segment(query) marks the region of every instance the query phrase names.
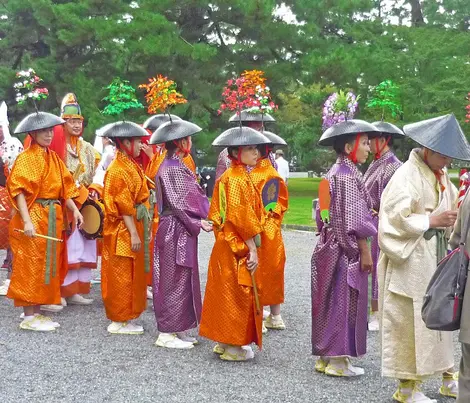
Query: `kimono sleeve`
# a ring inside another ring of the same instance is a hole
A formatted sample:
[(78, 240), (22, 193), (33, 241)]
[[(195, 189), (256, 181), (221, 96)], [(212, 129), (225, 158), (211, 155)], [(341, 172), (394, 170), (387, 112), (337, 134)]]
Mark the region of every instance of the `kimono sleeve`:
[(191, 236), (198, 236), (201, 226), (201, 219), (206, 218), (209, 210), (209, 202), (203, 190), (196, 181), (195, 177), (191, 173), (188, 168), (181, 166), (174, 166), (166, 168), (159, 176), (157, 186), (161, 186), (164, 194), (165, 203), (184, 226)]
[(54, 159), (59, 168), (62, 182), (62, 198), (65, 200), (76, 198), (80, 195), (77, 187), (70, 172), (68, 170), (65, 164), (55, 152), (53, 155)]
[(348, 256), (355, 256), (358, 252), (358, 247), (357, 240), (367, 238), (376, 235), (377, 231), (375, 227), (365, 192), (365, 189), (361, 192), (356, 178), (346, 175), (339, 175), (333, 178), (332, 191), (333, 199), (332, 197), (333, 210), (332, 225), (335, 237), (345, 252)]
[(410, 180), (403, 180), (401, 176), (394, 176), (389, 183), (385, 190), (382, 198), (379, 219), (379, 235), (378, 237), (380, 249), (391, 259), (401, 263), (407, 260), (418, 244), (429, 226), (429, 217), (425, 214), (421, 214), (415, 213), (420, 197), (419, 193)]
[(17, 158), (7, 179), (6, 184), (7, 190), (11, 201), (14, 207), (17, 209), (16, 198), (20, 193), (23, 193), (27, 201), (28, 207), (33, 203), (39, 191), (41, 184), (42, 173), (44, 169), (44, 162), (36, 160), (35, 157), (28, 152), (22, 152)]
[(135, 214), (134, 199), (130, 190), (131, 188), (130, 179), (124, 170), (114, 168), (111, 166), (106, 173), (104, 181), (104, 189), (103, 196), (106, 209), (106, 214), (116, 217), (124, 216), (134, 216)]
[(233, 177), (228, 180), (226, 184), (226, 199), (227, 203), (226, 210), (226, 221), (230, 223), (232, 228), (236, 231), (237, 235), (244, 241), (251, 239), (256, 235), (262, 232), (262, 228), (259, 216), (256, 212), (261, 210), (260, 200), (256, 196), (257, 194), (253, 184), (246, 181), (241, 177)]

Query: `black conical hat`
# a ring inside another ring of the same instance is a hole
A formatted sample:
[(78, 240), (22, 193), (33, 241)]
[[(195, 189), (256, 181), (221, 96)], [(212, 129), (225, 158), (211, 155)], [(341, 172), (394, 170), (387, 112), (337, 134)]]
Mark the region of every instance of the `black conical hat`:
[(240, 115), (237, 113), (232, 116), (229, 120), (230, 123), (236, 123), (241, 121), (242, 123), (249, 122), (263, 122), (267, 123), (271, 122), (275, 122), (275, 120), (272, 116), (267, 113), (250, 112), (246, 110), (240, 111)]
[(368, 134), (375, 134), (379, 132), (377, 128), (371, 124), (365, 121), (357, 119), (352, 119), (347, 121), (341, 122), (334, 125), (327, 129), (322, 135), (319, 141), (319, 145), (326, 146), (333, 146), (335, 141), (342, 136), (352, 135), (361, 133)]
[(139, 138), (143, 137), (148, 136), (148, 132), (139, 125), (135, 123), (127, 121), (119, 121), (104, 127), (105, 130), (97, 131), (97, 135), (101, 137), (118, 138)]
[[(143, 127), (144, 129), (148, 129), (152, 131), (153, 132), (159, 128), (162, 124), (167, 122), (170, 121), (170, 115), (168, 114), (157, 114), (150, 117), (144, 122)], [(171, 114), (171, 120), (175, 121), (176, 120), (181, 120), (181, 118), (176, 115)]]
[(44, 112), (36, 112), (27, 116), (19, 123), (14, 132), (14, 134), (28, 133), (31, 132), (50, 128), (65, 123), (63, 119), (57, 116), (50, 113)]
[(242, 126), (243, 127), (237, 127), (231, 128), (227, 130), (222, 133), (213, 141), (212, 145), (215, 147), (231, 147), (267, 144), (271, 144), (270, 140), (260, 132), (250, 128)]
[(453, 114), (443, 116), (406, 125), (403, 128), (405, 135), (409, 137), (421, 145), (431, 150), (451, 158), (462, 160), (470, 160), (470, 147), (460, 126), (457, 120)]
[(169, 141), (173, 141), (185, 138), (185, 137), (192, 136), (202, 131), (202, 128), (195, 124), (181, 119), (170, 122), (170, 121), (163, 124), (152, 134), (149, 144), (159, 144), (164, 143)]
[[(373, 127), (374, 126), (381, 132), (376, 135), (380, 136), (384, 135), (388, 136), (399, 137), (403, 137), (404, 135), (403, 131), (400, 128), (393, 124), (387, 122), (380, 121), (372, 123)], [(371, 137), (372, 137), (376, 136), (372, 134)]]
[(279, 136), (269, 131), (264, 130), (263, 132), (262, 130), (262, 134), (270, 140), (273, 146), (287, 146), (287, 144), (284, 139), (283, 139)]

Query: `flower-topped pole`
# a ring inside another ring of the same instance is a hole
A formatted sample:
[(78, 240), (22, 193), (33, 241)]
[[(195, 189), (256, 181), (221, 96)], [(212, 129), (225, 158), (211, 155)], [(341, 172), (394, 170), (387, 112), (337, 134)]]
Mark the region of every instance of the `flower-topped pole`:
[(144, 106), (137, 100), (134, 87), (127, 80), (123, 80), (118, 77), (116, 77), (106, 89), (109, 91), (109, 95), (102, 99), (108, 103), (102, 112), (104, 115), (117, 116), (130, 109), (135, 109), (144, 108)]
[(378, 85), (373, 89), (371, 98), (366, 105), (367, 108), (378, 110), (381, 112), (381, 120), (384, 121), (387, 113), (389, 113), (394, 120), (403, 113), (400, 97), (400, 91), (399, 86), (395, 84), (392, 80), (385, 80)]
[(171, 115), (169, 112), (169, 108), (176, 105), (188, 103), (186, 99), (181, 93), (177, 92), (177, 86), (175, 82), (161, 75), (157, 75), (157, 77), (150, 78), (148, 84), (143, 84), (139, 85), (139, 88), (145, 89), (147, 93), (145, 97), (148, 105), (147, 109), (149, 114), (156, 114), (159, 112), (168, 113), (171, 122)]
[(323, 108), (323, 120), (322, 127), (324, 131), (335, 124), (349, 120), (354, 118), (358, 108), (358, 101), (360, 97), (351, 92), (346, 93), (341, 90), (330, 95), (325, 102)]
[[(245, 109), (251, 113), (260, 113), (263, 115), (266, 113), (271, 113), (278, 108), (272, 99), (269, 87), (266, 86), (266, 79), (263, 72), (258, 70), (243, 71), (240, 77), (228, 80), (223, 90), (222, 94), (223, 100), (218, 111), (220, 115), (224, 110), (235, 111), (241, 117), (241, 111)], [(241, 118), (240, 125), (241, 127)]]
[(22, 71), (17, 72), (16, 76), (18, 80), (13, 86), (16, 93), (16, 102), (20, 105), (24, 105), (30, 98), (33, 102), (37, 113), (38, 109), (36, 101), (39, 101), (47, 98), (49, 94), (48, 89), (40, 86), (43, 81), (36, 73), (31, 67), (30, 69)]

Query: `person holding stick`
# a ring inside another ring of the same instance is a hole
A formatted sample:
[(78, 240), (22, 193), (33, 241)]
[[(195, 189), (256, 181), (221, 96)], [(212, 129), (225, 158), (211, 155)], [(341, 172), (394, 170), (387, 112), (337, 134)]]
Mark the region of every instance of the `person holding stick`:
[(48, 149), (53, 137), (52, 127), (65, 123), (60, 117), (44, 112), (37, 112), (27, 116), (16, 128), (15, 134), (28, 133), (32, 140), (30, 147), (19, 155), (7, 180), (7, 188), (11, 202), (17, 211), (10, 223), (9, 232), (13, 258), (13, 272), (7, 296), (14, 300), (15, 306), (21, 306), (24, 310), (24, 318), (20, 325), (20, 329), (47, 332), (56, 330), (59, 324), (40, 314), (40, 305), (60, 304), (61, 299), (60, 287), (64, 277), (66, 267), (63, 258), (63, 242), (64, 236), (63, 205), (72, 212), (74, 224), (79, 228), (84, 220), (72, 199), (78, 196), (78, 191), (71, 175), (63, 162), (56, 153)]
[(255, 275), (258, 264), (257, 239), (263, 231), (263, 207), (258, 193), (247, 172), (247, 166), (255, 166), (259, 156), (257, 145), (270, 143), (269, 139), (259, 132), (250, 128), (242, 126), (226, 130), (214, 140), (213, 146), (228, 148), (231, 166), (219, 179), (216, 183), (208, 217), (213, 223), (216, 240), (210, 257), (207, 282), (201, 318), (200, 335), (218, 342), (213, 351), (226, 361), (244, 361), (254, 358), (254, 352), (249, 344), (256, 343), (261, 349), (262, 343), (262, 312), (259, 301), (262, 297), (257, 294), (257, 279)]

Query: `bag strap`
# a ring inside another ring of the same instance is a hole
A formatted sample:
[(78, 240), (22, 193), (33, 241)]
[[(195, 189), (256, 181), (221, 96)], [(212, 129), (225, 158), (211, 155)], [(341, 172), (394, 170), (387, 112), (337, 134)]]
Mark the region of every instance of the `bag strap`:
[[(467, 218), (467, 219), (465, 222), (463, 227), (461, 227), (460, 241), (459, 245), (463, 246), (464, 245), (465, 245), (468, 233), (468, 231), (470, 223), (470, 211)], [(462, 240), (465, 240), (463, 243)]]

